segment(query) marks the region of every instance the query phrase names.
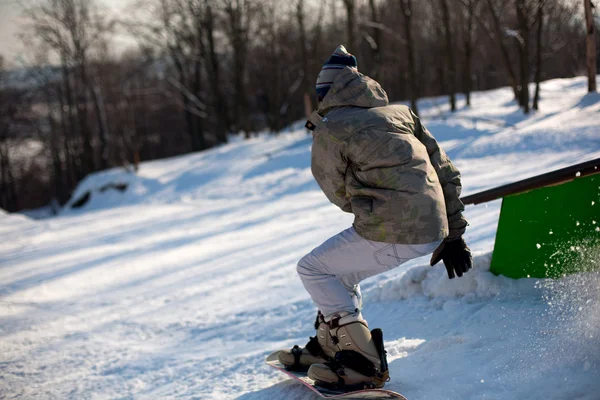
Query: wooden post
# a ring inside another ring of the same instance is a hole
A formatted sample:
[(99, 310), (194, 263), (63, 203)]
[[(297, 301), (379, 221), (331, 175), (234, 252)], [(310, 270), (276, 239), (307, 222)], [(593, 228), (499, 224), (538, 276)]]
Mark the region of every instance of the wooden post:
[(596, 81), (596, 40), (593, 10), (592, 11), (593, 6), (591, 0), (584, 0), (585, 7), (586, 27), (587, 36), (586, 40), (587, 60), (588, 82), (588, 92), (596, 92), (597, 88)]

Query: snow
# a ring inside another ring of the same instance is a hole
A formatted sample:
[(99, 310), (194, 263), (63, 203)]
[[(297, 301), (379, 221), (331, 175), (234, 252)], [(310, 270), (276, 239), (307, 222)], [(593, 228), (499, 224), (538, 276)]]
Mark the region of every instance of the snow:
[[(334, 208), (321, 193), (310, 172), (310, 138), (298, 123), (280, 135), (237, 140), (209, 151), (142, 164), (137, 174), (117, 169), (90, 176), (79, 185), (73, 200), (90, 191), (92, 199), (80, 209), (65, 208), (57, 217), (35, 220), (16, 214), (0, 213), (0, 398), (57, 399), (312, 399), (305, 389), (264, 365), (264, 357), (274, 350), (304, 343), (312, 333), (315, 309), (295, 273), (295, 263), (313, 247), (350, 225), (353, 217)], [(488, 272), (501, 202), (466, 207), (470, 225), (465, 238), (475, 253), (475, 269), (460, 279), (449, 281), (443, 267), (430, 268), (426, 257), (363, 282), (364, 314), (371, 327), (383, 328), (392, 379), (387, 387), (412, 399), (598, 399), (600, 383), (600, 274), (589, 272), (554, 280), (521, 279), (517, 281)], [(541, 111), (526, 117), (519, 111), (508, 88), (473, 94), (473, 106), (450, 116), (442, 98), (421, 101), (422, 118), (463, 173), (464, 195), (600, 156), (599, 95), (587, 95), (583, 77), (544, 82)], [(126, 192), (99, 189), (108, 184), (128, 184)]]

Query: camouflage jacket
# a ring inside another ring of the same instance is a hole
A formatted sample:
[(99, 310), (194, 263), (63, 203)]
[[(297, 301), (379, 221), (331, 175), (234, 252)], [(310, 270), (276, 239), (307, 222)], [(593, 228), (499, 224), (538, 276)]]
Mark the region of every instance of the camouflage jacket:
[(355, 69), (347, 67), (336, 76), (331, 88), (307, 124), (313, 128), (312, 163), (312, 173), (328, 199), (343, 210), (355, 214), (354, 226), (357, 232), (366, 239), (380, 242), (410, 244), (426, 244), (446, 238), (453, 239), (464, 233), (467, 222), (462, 213), (464, 206), (459, 198), (461, 191), (460, 174), (435, 139), (408, 107), (400, 105), (389, 105), (386, 93), (377, 82), (361, 74)]

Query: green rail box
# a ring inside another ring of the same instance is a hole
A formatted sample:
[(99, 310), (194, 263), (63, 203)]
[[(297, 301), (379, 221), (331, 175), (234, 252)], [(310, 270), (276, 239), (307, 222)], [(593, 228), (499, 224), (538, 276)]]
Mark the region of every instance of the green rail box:
[(506, 196), (503, 200), (491, 265), (491, 272), (516, 279), (528, 277), (537, 278), (558, 278), (569, 274), (586, 271), (600, 270), (600, 174), (593, 174), (553, 186), (544, 187), (518, 194)]

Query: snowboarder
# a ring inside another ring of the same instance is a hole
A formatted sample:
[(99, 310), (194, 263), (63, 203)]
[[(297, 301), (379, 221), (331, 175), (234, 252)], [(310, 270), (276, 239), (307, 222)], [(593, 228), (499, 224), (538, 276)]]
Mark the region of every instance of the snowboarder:
[(431, 266), (443, 260), (450, 279), (462, 275), (472, 267), (471, 253), (462, 237), (468, 223), (462, 214), (464, 207), (459, 198), (461, 190), (460, 174), (432, 135), (408, 107), (401, 105), (389, 105), (386, 93), (379, 84), (358, 71), (356, 58), (340, 45), (323, 67), (317, 79), (318, 110), (311, 115), (306, 127), (313, 131), (312, 172), (317, 182), (329, 200), (344, 211), (355, 214), (353, 226), (330, 238), (299, 261), (297, 271), (306, 289), (319, 310), (315, 324), (317, 333), (303, 349), (298, 346), (278, 353), (279, 361), (290, 369), (307, 370), (308, 376), (321, 385), (342, 388), (382, 387), (389, 378), (381, 330), (369, 331), (367, 322), (361, 315), (360, 281), (398, 266), (411, 259), (433, 253)]

